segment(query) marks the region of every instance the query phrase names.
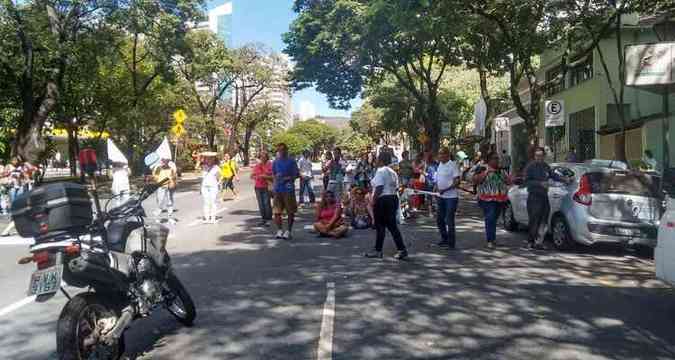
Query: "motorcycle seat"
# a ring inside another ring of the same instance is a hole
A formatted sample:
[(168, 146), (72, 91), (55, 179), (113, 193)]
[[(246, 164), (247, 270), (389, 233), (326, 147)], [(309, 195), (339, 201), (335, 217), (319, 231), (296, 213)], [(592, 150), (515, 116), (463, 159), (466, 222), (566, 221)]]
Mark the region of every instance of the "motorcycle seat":
[(134, 230), (139, 228), (143, 225), (141, 223), (133, 221), (126, 221), (122, 222), (114, 222), (110, 223), (107, 229), (107, 239), (110, 250), (117, 252), (124, 252), (126, 248), (126, 244), (130, 233)]

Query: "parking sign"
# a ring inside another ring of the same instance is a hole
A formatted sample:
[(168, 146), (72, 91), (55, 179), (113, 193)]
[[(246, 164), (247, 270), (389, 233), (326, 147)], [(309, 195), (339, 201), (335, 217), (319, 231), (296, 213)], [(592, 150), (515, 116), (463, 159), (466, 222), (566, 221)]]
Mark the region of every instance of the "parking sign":
[(545, 127), (553, 127), (564, 126), (565, 119), (564, 110), (564, 102), (561, 100), (550, 100), (545, 102)]

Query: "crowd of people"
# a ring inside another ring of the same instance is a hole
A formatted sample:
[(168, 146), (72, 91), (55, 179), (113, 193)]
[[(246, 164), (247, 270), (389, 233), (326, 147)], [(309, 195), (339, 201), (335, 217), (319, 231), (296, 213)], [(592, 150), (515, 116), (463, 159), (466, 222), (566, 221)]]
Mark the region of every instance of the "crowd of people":
[[(390, 233), (397, 248), (396, 259), (403, 259), (409, 255), (398, 225), (403, 222), (402, 209), (407, 206), (413, 214), (424, 213), (436, 217), (440, 240), (433, 245), (452, 250), (456, 248), (456, 232), (455, 219), (458, 207), (460, 191), (472, 193), (484, 215), (486, 247), (495, 248), (497, 222), (508, 199), (507, 194), (512, 182), (510, 157), (505, 153), (490, 152), (484, 156), (477, 156), (473, 162), (455, 157), (447, 147), (441, 148), (436, 157), (430, 152), (419, 153), (413, 160), (405, 150), (398, 159), (391, 148), (383, 147), (377, 153), (365, 152), (358, 159), (347, 161), (339, 147), (324, 154), (320, 171), (323, 178), (323, 188), (320, 196), (315, 196), (312, 181), (314, 177), (310, 152), (305, 152), (296, 159), (290, 157), (286, 144), (278, 144), (274, 160), (265, 152), (260, 153), (251, 175), (255, 182), (255, 190), (260, 212), (261, 226), (267, 226), (272, 219), (276, 227), (276, 239), (292, 239), (295, 217), (298, 207), (315, 207), (313, 230), (321, 237), (341, 238), (353, 231), (375, 229), (375, 242), (373, 250), (364, 255), (373, 258), (381, 257), (386, 232)], [(549, 179), (569, 181), (556, 176), (544, 160), (545, 149), (537, 148), (533, 159), (521, 173), (530, 192), (528, 207), (532, 224), (528, 243), (531, 248), (541, 248), (548, 209), (547, 187)], [(462, 187), (463, 179), (473, 185), (472, 190)], [(297, 201), (295, 183), (297, 179), (299, 185)], [(283, 223), (283, 214), (288, 221)]]
[[(436, 246), (451, 249), (456, 249), (456, 230), (455, 221), (460, 191), (472, 193), (484, 215), (486, 244), (490, 249), (496, 246), (496, 230), (498, 219), (508, 199), (507, 194), (512, 181), (510, 159), (506, 153), (491, 152), (485, 156), (477, 156), (472, 163), (463, 157), (455, 157), (447, 147), (441, 148), (435, 157), (431, 152), (418, 153), (412, 160), (408, 151), (402, 152), (399, 159), (390, 147), (382, 147), (376, 152), (364, 152), (355, 160), (346, 160), (340, 148), (336, 148), (323, 154), (320, 171), (323, 178), (323, 187), (319, 197), (315, 193), (312, 155), (308, 150), (296, 159), (289, 155), (286, 144), (277, 144), (274, 160), (266, 151), (260, 152), (251, 173), (260, 215), (260, 226), (276, 225), (276, 239), (292, 239), (296, 213), (299, 207), (313, 208), (315, 215), (313, 229), (319, 236), (337, 238), (348, 236), (350, 231), (375, 229), (375, 244), (372, 251), (366, 253), (366, 257), (381, 257), (386, 231), (390, 233), (397, 248), (396, 259), (403, 259), (409, 255), (398, 226), (406, 217), (424, 213), (435, 216), (440, 238)], [(217, 152), (200, 153), (197, 164), (202, 170), (201, 194), (203, 201), (203, 223), (216, 224), (218, 199), (230, 192), (235, 200), (238, 196), (237, 185), (240, 181), (238, 162), (226, 153), (219, 162)], [(530, 222), (529, 243), (532, 248), (541, 247), (549, 209), (547, 193), (549, 180), (569, 181), (556, 176), (544, 160), (545, 150), (538, 147), (534, 152), (533, 159), (522, 172), (529, 196), (527, 206)], [(155, 155), (145, 159), (149, 170), (145, 180), (163, 184), (156, 193), (157, 205), (156, 215), (167, 214), (167, 222), (174, 224), (174, 194), (178, 180), (176, 164), (172, 161)], [(33, 186), (37, 167), (15, 158), (8, 165), (0, 164), (0, 212), (7, 214), (14, 199)], [(125, 163), (113, 164), (112, 194), (122, 203), (129, 191), (129, 169)], [(473, 185), (472, 191), (461, 186), (463, 180)], [(296, 179), (299, 185), (296, 198)]]

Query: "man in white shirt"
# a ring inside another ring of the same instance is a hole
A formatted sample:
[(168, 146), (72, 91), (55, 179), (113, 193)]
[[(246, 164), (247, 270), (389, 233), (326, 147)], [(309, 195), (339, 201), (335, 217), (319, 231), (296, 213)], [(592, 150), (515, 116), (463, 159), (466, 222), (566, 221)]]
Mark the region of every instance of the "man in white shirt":
[(310, 159), (310, 151), (305, 150), (302, 155), (298, 161), (298, 167), (300, 174), (300, 180), (299, 201), (300, 205), (304, 204), (304, 195), (307, 191), (309, 199), (309, 204), (312, 205), (315, 203), (315, 195), (313, 190), (312, 181), (313, 176), (312, 169), (312, 163)]
[(438, 201), (437, 224), (441, 236), (441, 240), (437, 246), (455, 249), (456, 238), (455, 233), (455, 215), (458, 205), (458, 194), (457, 189), (460, 179), (460, 173), (457, 166), (450, 158), (450, 151), (446, 146), (439, 151), (438, 158), (440, 162), (437, 169), (435, 190), (440, 194)]

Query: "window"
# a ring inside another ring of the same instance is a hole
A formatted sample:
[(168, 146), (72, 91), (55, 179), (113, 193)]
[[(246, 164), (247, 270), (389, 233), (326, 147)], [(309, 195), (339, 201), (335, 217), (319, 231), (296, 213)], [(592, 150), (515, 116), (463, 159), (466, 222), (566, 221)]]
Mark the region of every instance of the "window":
[(576, 86), (588, 80), (592, 79), (594, 75), (593, 66), (593, 58), (592, 53), (582, 61), (577, 63), (571, 68), (570, 73), (570, 86)]
[(546, 72), (546, 92), (549, 97), (560, 92), (565, 89), (565, 79), (564, 79), (561, 66), (558, 66)]

